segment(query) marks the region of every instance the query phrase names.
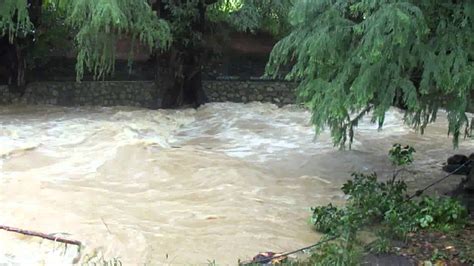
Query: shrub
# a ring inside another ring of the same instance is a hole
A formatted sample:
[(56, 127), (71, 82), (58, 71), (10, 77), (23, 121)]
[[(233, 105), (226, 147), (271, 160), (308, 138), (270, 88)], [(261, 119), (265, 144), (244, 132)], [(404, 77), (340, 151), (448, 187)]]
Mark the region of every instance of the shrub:
[[(468, 214), (466, 209), (457, 200), (444, 197), (424, 197), (418, 200), (410, 198), (407, 193), (407, 186), (404, 181), (396, 180), (396, 174), (391, 180), (384, 182), (378, 181), (376, 173), (371, 174), (353, 173), (353, 179), (348, 181), (342, 186), (342, 190), (348, 199), (344, 207), (336, 207), (331, 204), (312, 208), (312, 214), (311, 221), (317, 231), (326, 234), (326, 237), (335, 236), (339, 237), (334, 241), (325, 244), (312, 257), (312, 261), (321, 261), (316, 265), (352, 265), (357, 253), (355, 249), (358, 243), (357, 234), (360, 230), (369, 226), (376, 226), (383, 229), (378, 239), (365, 248), (376, 253), (388, 252), (390, 248), (390, 238), (397, 239), (405, 239), (408, 233), (427, 228), (446, 231), (457, 229), (466, 224)], [(393, 163), (398, 166), (405, 166), (412, 163), (414, 148), (397, 144), (393, 146), (389, 154)]]

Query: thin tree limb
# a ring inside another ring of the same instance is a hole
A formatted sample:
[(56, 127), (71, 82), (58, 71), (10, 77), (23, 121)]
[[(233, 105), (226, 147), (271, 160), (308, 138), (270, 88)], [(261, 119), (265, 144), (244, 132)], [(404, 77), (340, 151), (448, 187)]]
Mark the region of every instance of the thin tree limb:
[(13, 227), (2, 225), (0, 225), (0, 230), (3, 230), (17, 233), (25, 235), (39, 237), (41, 238), (63, 243), (68, 244), (76, 245), (80, 247), (82, 244), (80, 241), (63, 238), (50, 235), (39, 232), (27, 230), (25, 230)]
[(344, 136), (343, 143), (345, 143), (347, 137), (346, 133), (347, 131), (348, 126), (349, 128), (349, 148), (351, 148), (351, 145), (353, 141), (354, 133), (354, 125), (366, 114), (373, 108), (373, 105), (368, 105), (355, 117), (352, 119), (351, 120), (349, 116), (349, 120), (347, 124), (345, 125), (344, 126)]

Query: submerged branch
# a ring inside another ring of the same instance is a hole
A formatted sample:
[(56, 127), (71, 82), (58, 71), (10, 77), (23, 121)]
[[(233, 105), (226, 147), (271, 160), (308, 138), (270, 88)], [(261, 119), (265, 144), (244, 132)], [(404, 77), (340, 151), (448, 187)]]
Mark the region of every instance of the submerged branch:
[(80, 241), (63, 238), (50, 235), (39, 232), (21, 229), (7, 226), (3, 225), (0, 225), (0, 230), (4, 230), (21, 234), (31, 236), (39, 237), (41, 238), (63, 243), (68, 244), (76, 245), (80, 247), (83, 245)]

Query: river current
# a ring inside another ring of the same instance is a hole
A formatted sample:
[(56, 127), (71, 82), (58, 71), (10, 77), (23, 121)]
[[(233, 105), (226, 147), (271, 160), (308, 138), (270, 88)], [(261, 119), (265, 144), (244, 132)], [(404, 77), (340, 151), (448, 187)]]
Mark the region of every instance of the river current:
[[(447, 133), (446, 115), (441, 111), (438, 120), (421, 135), (403, 124), (401, 111), (392, 108), (387, 114), (384, 128), (380, 132), (368, 117), (359, 125), (352, 150), (341, 151), (333, 147), (329, 134), (325, 133), (315, 139), (313, 127), (309, 123), (310, 113), (295, 106), (279, 108), (270, 104), (211, 103), (196, 110), (151, 110), (121, 107), (106, 108), (98, 107), (71, 108), (48, 106), (0, 106), (0, 224), (22, 228), (79, 240), (86, 245), (81, 254), (87, 254), (92, 260), (118, 258), (126, 265), (203, 264), (213, 259), (219, 264), (236, 264), (239, 259), (248, 259), (262, 251), (287, 251), (311, 244), (320, 239), (308, 223), (311, 206), (330, 203), (343, 204), (344, 198), (340, 190), (341, 185), (355, 171), (370, 172), (377, 171), (382, 178), (394, 171), (387, 158), (387, 150), (396, 142), (413, 145), (417, 151), (416, 162), (406, 180), (412, 190), (442, 176), (441, 165), (452, 153), (469, 153), (474, 150), (474, 140), (462, 140), (458, 151), (454, 151)], [(0, 231), (0, 263), (31, 265), (41, 263), (48, 265), (71, 264), (78, 255), (77, 248), (38, 238)], [(449, 186), (445, 184), (434, 189), (441, 191)], [(454, 184), (460, 180), (455, 176), (450, 182)]]

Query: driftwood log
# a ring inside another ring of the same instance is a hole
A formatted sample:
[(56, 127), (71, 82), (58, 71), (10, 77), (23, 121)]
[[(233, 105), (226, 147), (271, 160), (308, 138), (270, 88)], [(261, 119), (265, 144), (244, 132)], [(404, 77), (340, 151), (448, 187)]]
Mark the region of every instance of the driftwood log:
[(39, 232), (27, 230), (25, 230), (13, 227), (8, 226), (0, 225), (0, 229), (3, 230), (17, 233), (25, 235), (39, 237), (45, 239), (51, 240), (57, 242), (68, 244), (76, 245), (80, 247), (83, 245), (80, 241), (68, 239), (51, 235)]

